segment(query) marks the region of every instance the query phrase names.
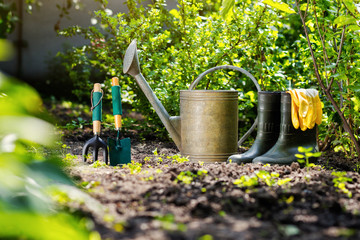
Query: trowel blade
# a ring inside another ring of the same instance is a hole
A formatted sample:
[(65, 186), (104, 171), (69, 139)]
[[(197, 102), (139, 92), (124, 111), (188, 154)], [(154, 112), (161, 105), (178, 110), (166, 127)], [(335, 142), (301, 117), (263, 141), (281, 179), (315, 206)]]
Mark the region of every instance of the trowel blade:
[(110, 161), (110, 166), (114, 166), (131, 163), (131, 143), (130, 138), (118, 139), (116, 139), (108, 138), (109, 155)]

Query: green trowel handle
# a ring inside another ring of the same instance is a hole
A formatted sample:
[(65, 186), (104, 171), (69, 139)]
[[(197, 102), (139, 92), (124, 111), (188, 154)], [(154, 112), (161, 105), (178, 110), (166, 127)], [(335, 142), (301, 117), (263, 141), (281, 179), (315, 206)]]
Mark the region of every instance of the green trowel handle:
[(122, 108), (121, 99), (121, 95), (120, 91), (121, 91), (119, 84), (119, 82), (118, 78), (114, 77), (113, 79), (112, 77), (112, 95), (113, 111), (113, 115), (122, 115)]
[(113, 109), (113, 113), (115, 120), (115, 127), (116, 129), (120, 129), (121, 127), (121, 117), (122, 113), (121, 94), (121, 89), (119, 85), (119, 80), (117, 77), (113, 77), (112, 80), (112, 97)]

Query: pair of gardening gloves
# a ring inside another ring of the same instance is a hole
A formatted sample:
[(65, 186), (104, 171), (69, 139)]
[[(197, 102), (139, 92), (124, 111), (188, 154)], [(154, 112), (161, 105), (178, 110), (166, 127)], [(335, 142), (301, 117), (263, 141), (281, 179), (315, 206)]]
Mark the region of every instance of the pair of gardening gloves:
[(316, 124), (320, 124), (322, 120), (322, 107), (318, 92), (317, 90), (313, 89), (297, 89), (293, 90), (290, 90), (287, 92), (291, 94), (291, 116), (293, 125), (295, 129), (300, 128), (303, 132), (307, 129), (312, 129)]

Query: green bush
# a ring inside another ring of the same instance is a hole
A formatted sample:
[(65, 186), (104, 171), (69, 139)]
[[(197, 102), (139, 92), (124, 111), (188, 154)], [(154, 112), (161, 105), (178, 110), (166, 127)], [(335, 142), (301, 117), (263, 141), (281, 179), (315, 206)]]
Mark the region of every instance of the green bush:
[[(160, 121), (132, 77), (122, 74), (122, 67), (124, 54), (127, 47), (133, 39), (137, 39), (141, 68), (144, 76), (160, 100), (171, 115), (179, 115), (179, 90), (187, 89), (198, 75), (208, 69), (220, 65), (233, 65), (246, 69), (257, 78), (263, 90), (285, 90), (291, 82), (296, 82), (297, 75), (285, 73), (283, 69), (289, 69), (294, 63), (293, 53), (289, 53), (291, 48), (284, 35), (278, 33), (284, 26), (282, 16), (258, 1), (240, 1), (234, 9), (234, 18), (225, 21), (219, 14), (220, 3), (215, 4), (211, 1), (190, 1), (182, 0), (178, 1), (178, 9), (167, 10), (165, 0), (156, 1), (148, 6), (140, 5), (141, 1), (129, 0), (126, 3), (129, 9), (129, 13), (109, 14), (104, 0), (104, 9), (94, 12), (95, 17), (98, 21), (98, 25), (85, 28), (75, 26), (61, 31), (59, 35), (68, 36), (81, 35), (91, 42), (87, 45), (73, 49), (71, 53), (62, 54), (68, 72), (78, 86), (77, 95), (82, 91), (89, 92), (92, 87), (90, 81), (78, 81), (76, 67), (86, 68), (85, 66), (98, 69), (109, 79), (113, 76), (119, 76), (124, 93), (124, 100), (130, 102), (135, 111), (139, 111), (146, 117), (147, 127), (153, 126), (153, 131), (159, 135), (166, 135)], [(236, 72), (228, 71), (218, 71), (209, 75), (199, 84), (198, 89), (235, 89), (239, 91), (241, 96), (239, 118), (242, 123), (240, 129), (242, 134), (248, 129), (256, 116), (256, 111), (254, 104), (257, 99), (255, 86), (248, 78)], [(108, 95), (110, 81), (105, 81), (105, 91)], [(286, 43), (283, 49), (274, 43), (279, 42)], [(297, 71), (292, 68), (292, 73)]]

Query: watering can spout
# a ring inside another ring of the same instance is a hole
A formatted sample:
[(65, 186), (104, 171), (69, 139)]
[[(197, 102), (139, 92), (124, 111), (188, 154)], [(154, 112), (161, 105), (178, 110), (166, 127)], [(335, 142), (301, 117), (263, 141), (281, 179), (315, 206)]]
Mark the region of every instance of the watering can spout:
[(123, 62), (123, 72), (130, 75), (135, 78), (137, 83), (155, 110), (179, 150), (182, 151), (181, 142), (180, 117), (176, 116), (171, 118), (168, 113), (164, 107), (156, 96), (151, 88), (141, 73), (140, 68), (137, 51), (136, 40), (133, 40), (127, 48)]
[(139, 74), (140, 74), (140, 66), (138, 58), (136, 42), (136, 40), (133, 40), (128, 47), (126, 51), (125, 56), (123, 62), (123, 73), (128, 74), (134, 77)]

